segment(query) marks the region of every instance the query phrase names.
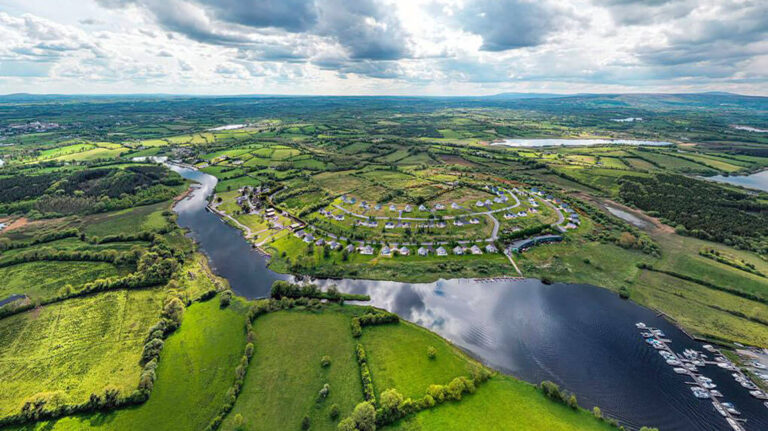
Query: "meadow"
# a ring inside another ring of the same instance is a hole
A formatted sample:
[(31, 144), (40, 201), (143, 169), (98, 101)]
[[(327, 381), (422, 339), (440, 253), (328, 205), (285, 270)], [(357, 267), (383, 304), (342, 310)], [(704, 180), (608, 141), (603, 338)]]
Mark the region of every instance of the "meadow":
[(4, 395), (0, 403), (0, 416), (18, 412), (24, 401), (40, 393), (57, 393), (63, 402), (76, 403), (86, 402), (91, 393), (102, 393), (107, 386), (114, 386), (126, 395), (136, 388), (141, 368), (138, 362), (147, 332), (158, 316), (162, 306), (163, 292), (159, 289), (113, 291), (48, 305), (38, 309), (4, 318), (0, 327), (0, 390)]

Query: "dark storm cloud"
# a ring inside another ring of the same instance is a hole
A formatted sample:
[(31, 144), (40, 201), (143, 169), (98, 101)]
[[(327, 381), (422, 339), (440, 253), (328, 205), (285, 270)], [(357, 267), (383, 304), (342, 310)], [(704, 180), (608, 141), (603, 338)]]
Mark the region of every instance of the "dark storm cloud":
[(398, 20), (391, 9), (387, 9), (380, 3), (373, 0), (318, 0), (319, 22), (316, 30), (318, 34), (334, 38), (341, 45), (348, 50), (352, 59), (391, 60), (402, 58), (408, 56), (408, 51), (406, 47), (406, 36)]
[(630, 0), (596, 0), (595, 5), (606, 7), (610, 12), (613, 18), (617, 23), (625, 25), (642, 25), (668, 21), (685, 17), (691, 13), (696, 7), (699, 4), (697, 0), (646, 0), (642, 1)]
[[(408, 55), (406, 35), (391, 8), (387, 8), (375, 0), (158, 0), (96, 0), (105, 7), (117, 8), (133, 5), (143, 8), (150, 12), (165, 29), (182, 34), (195, 41), (212, 44), (252, 46), (258, 45), (249, 36), (271, 29), (285, 30), (286, 34), (297, 33), (327, 38), (343, 46), (351, 60), (390, 60), (402, 58)], [(296, 56), (296, 51), (287, 49), (277, 50), (273, 47), (261, 48), (267, 59), (275, 59), (285, 54), (292, 58)]]
[(314, 1), (300, 0), (202, 0), (201, 4), (211, 8), (215, 13), (216, 17), (222, 20), (251, 27), (262, 28), (272, 27), (284, 29), (291, 32), (298, 32), (305, 31), (315, 25), (317, 17), (317, 12)]
[(483, 39), (482, 49), (488, 51), (500, 51), (535, 46), (543, 43), (548, 35), (562, 25), (568, 18), (565, 14), (550, 7), (543, 2), (522, 0), (481, 0), (471, 2), (458, 14), (459, 24), (467, 31), (480, 35)]

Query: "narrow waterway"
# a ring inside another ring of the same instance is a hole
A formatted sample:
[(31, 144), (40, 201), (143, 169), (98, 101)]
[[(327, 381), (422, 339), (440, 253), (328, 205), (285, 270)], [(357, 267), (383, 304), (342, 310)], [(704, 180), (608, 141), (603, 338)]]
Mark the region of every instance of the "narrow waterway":
[[(701, 343), (695, 342), (654, 312), (627, 301), (606, 290), (592, 286), (563, 284), (544, 285), (537, 280), (486, 282), (459, 279), (417, 284), (362, 280), (317, 280), (323, 286), (337, 285), (342, 291), (369, 294), (374, 305), (393, 311), (402, 317), (434, 331), (495, 368), (533, 383), (549, 379), (577, 394), (581, 406), (588, 408), (597, 405), (606, 413), (632, 428), (649, 425), (665, 430), (729, 430), (728, 424), (716, 413), (709, 401), (694, 398), (684, 377), (675, 374), (658, 353), (643, 342), (635, 323), (641, 321), (665, 331), (674, 351), (681, 353), (686, 347), (701, 350)], [(267, 258), (250, 247), (239, 232), (205, 209), (206, 201), (216, 184), (215, 177), (187, 168), (171, 167), (185, 177), (202, 185), (175, 207), (180, 225), (187, 228), (209, 259), (214, 270), (229, 281), (235, 293), (250, 298), (266, 297), (274, 280), (291, 278), (266, 269)], [(712, 366), (702, 368), (702, 374), (712, 378), (724, 396), (723, 400), (733, 402), (747, 420), (745, 427), (748, 431), (768, 430), (768, 410), (732, 379), (729, 371)]]

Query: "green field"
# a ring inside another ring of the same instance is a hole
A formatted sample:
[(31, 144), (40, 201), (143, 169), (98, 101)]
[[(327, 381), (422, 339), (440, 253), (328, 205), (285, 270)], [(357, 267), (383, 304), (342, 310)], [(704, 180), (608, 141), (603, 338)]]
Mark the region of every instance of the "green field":
[(202, 430), (216, 413), (233, 379), (233, 371), (240, 359), (245, 341), (243, 305), (236, 303), (222, 311), (217, 299), (209, 301), (192, 305), (186, 310), (181, 328), (166, 340), (157, 371), (157, 380), (150, 398), (145, 404), (112, 412), (77, 416), (21, 428), (25, 430), (70, 431), (87, 429), (124, 431), (149, 429), (162, 430)]
[(14, 294), (25, 294), (33, 300), (49, 298), (58, 294), (60, 289), (68, 285), (76, 287), (94, 280), (119, 275), (125, 275), (129, 272), (129, 268), (117, 268), (113, 264), (101, 262), (60, 262), (44, 261), (42, 262), (31, 262), (0, 268), (0, 280), (4, 280), (0, 286), (0, 298), (4, 298)]
[(557, 404), (548, 399), (533, 386), (505, 376), (496, 376), (478, 388), (475, 394), (465, 395), (460, 402), (448, 402), (432, 409), (420, 412), (413, 417), (407, 418), (385, 428), (386, 430), (413, 431), (443, 430), (452, 431), (474, 430), (481, 431), (501, 431), (505, 430), (534, 431), (546, 430), (551, 431), (568, 431), (615, 430), (615, 428), (603, 422), (597, 421), (589, 414), (583, 411), (577, 411), (563, 405)]
[[(326, 311), (318, 313), (290, 311), (273, 313), (258, 318), (254, 324), (256, 335), (256, 349), (242, 391), (232, 412), (224, 423), (223, 430), (234, 430), (232, 422), (235, 415), (243, 415), (246, 430), (300, 429), (300, 423), (305, 415), (310, 418), (313, 430), (336, 430), (336, 421), (330, 420), (329, 411), (331, 404), (337, 404), (343, 417), (349, 414), (358, 401), (362, 401), (362, 392), (357, 362), (355, 358), (355, 344), (350, 332), (350, 321), (348, 315)], [(331, 388), (327, 399), (317, 402), (318, 392), (327, 382)], [(320, 360), (325, 355), (331, 356), (331, 365), (326, 368), (321, 367)]]
[(0, 400), (0, 416), (16, 413), (26, 399), (39, 393), (50, 392), (60, 393), (67, 402), (78, 403), (86, 401), (91, 393), (100, 393), (108, 385), (116, 386), (126, 396), (136, 388), (141, 368), (138, 362), (148, 329), (156, 321), (160, 311), (163, 294), (159, 289), (113, 291), (57, 303), (3, 319), (0, 328), (0, 390), (4, 395)]

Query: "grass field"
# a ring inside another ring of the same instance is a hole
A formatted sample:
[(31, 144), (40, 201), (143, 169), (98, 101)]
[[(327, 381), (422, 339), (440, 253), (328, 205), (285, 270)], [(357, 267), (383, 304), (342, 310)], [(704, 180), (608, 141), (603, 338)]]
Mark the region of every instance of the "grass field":
[[(365, 327), (361, 341), (369, 358), (369, 365), (376, 391), (377, 398), (382, 391), (395, 387), (405, 397), (422, 398), (430, 384), (448, 384), (453, 378), (468, 374), (468, 360), (459, 351), (436, 335), (415, 325), (405, 322), (394, 324)], [(438, 350), (435, 359), (430, 359), (427, 354), (427, 350), (430, 346)]]
[(141, 368), (138, 363), (148, 328), (155, 323), (160, 311), (163, 292), (157, 289), (114, 291), (65, 301), (3, 319), (0, 329), (0, 394), (0, 416), (18, 411), (25, 399), (41, 392), (60, 392), (68, 402), (78, 403), (85, 401), (91, 393), (102, 392), (105, 386), (114, 385), (125, 395), (136, 388)]
[(504, 376), (495, 376), (478, 388), (475, 394), (465, 395), (461, 402), (448, 402), (432, 409), (420, 412), (414, 416), (405, 419), (382, 429), (404, 431), (429, 431), (433, 430), (450, 431), (476, 430), (481, 431), (504, 431), (508, 430), (523, 431), (569, 431), (616, 430), (612, 426), (596, 420), (588, 413), (582, 410), (577, 411), (563, 405), (555, 403), (548, 399), (532, 385)]
[(230, 307), (221, 310), (217, 298), (207, 302), (194, 304), (185, 311), (183, 325), (166, 340), (157, 371), (157, 379), (150, 399), (143, 405), (111, 412), (71, 417), (22, 428), (26, 430), (64, 431), (87, 430), (121, 431), (144, 430), (202, 430), (216, 413), (233, 379), (234, 370), (242, 354), (245, 342), (244, 325), (244, 306), (237, 300)]
[(145, 230), (154, 230), (162, 228), (166, 225), (166, 220), (161, 213), (169, 208), (169, 202), (162, 202), (156, 204), (141, 206), (113, 212), (93, 215), (84, 217), (82, 223), (82, 230), (88, 235), (104, 236), (108, 235), (124, 233), (130, 234)]
[[(222, 430), (233, 430), (233, 417), (240, 413), (245, 421), (245, 430), (298, 430), (305, 414), (311, 419), (311, 430), (336, 430), (336, 421), (330, 420), (329, 411), (331, 404), (337, 404), (343, 417), (349, 414), (356, 403), (363, 399), (358, 367), (355, 357), (355, 345), (350, 330), (350, 319), (346, 314), (324, 311), (319, 313), (295, 311), (283, 311), (269, 314), (258, 318), (254, 324), (256, 350), (241, 393)], [(318, 392), (327, 382), (330, 387), (330, 394), (323, 402), (317, 402)], [(325, 354), (331, 357), (331, 365), (326, 368), (321, 367), (320, 360)]]
[(4, 298), (14, 294), (25, 294), (33, 300), (40, 299), (45, 299), (56, 295), (60, 289), (69, 284), (76, 287), (96, 279), (119, 275), (124, 275), (130, 272), (130, 268), (117, 268), (113, 264), (101, 262), (65, 262), (43, 261), (41, 262), (31, 262), (0, 268), (0, 298)]

